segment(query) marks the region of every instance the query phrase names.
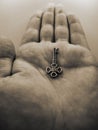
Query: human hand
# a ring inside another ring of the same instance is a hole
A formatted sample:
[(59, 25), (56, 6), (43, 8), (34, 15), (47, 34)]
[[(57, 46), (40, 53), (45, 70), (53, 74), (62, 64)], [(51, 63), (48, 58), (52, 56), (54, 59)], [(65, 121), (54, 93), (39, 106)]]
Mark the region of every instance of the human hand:
[[(57, 6), (58, 7), (49, 7), (44, 13), (40, 12), (36, 14), (31, 18), (26, 30), (26, 32), (23, 37), (21, 46), (19, 48), (16, 58), (14, 62), (13, 61), (15, 54), (14, 48), (11, 42), (9, 43), (7, 49), (6, 46), (7, 42), (2, 42), (1, 51), (3, 47), (4, 49), (1, 53), (1, 57), (8, 57), (9, 62), (5, 62), (8, 60), (5, 58), (1, 60), (2, 65), (0, 69), (1, 74), (0, 85), (0, 126), (1, 130), (21, 130), (53, 130), (66, 130), (64, 129), (73, 130), (98, 130), (97, 118), (98, 120), (98, 107), (97, 103), (98, 93), (98, 82), (97, 77), (98, 73), (95, 61), (88, 47), (84, 32), (81, 26), (79, 20), (75, 16), (71, 15), (67, 16), (61, 7)], [(46, 72), (46, 67), (51, 64), (52, 57), (52, 53), (54, 48), (59, 48), (58, 60), (58, 64), (62, 67), (63, 73), (56, 78), (51, 78)], [(7, 63), (7, 67), (5, 66)]]

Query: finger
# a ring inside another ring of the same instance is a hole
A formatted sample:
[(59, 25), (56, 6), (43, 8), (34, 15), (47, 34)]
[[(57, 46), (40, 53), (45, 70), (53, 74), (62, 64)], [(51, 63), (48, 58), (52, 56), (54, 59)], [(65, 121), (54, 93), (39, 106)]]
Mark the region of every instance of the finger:
[(32, 16), (30, 20), (26, 29), (26, 31), (23, 36), (22, 40), (22, 44), (29, 42), (39, 42), (40, 41), (39, 37), (40, 38), (39, 36), (40, 32), (41, 21), (42, 13), (43, 12), (39, 11), (37, 13)]
[(78, 45), (76, 44), (89, 48), (88, 45), (85, 35), (85, 34), (82, 27), (78, 18), (77, 19), (74, 15), (70, 15), (68, 16), (68, 20), (70, 31), (70, 42), (73, 44), (75, 44)]
[(55, 12), (55, 39), (56, 41), (61, 40), (67, 40), (68, 42), (69, 37), (68, 26), (67, 22), (67, 18), (62, 6), (63, 5), (58, 5), (57, 7), (56, 5)]
[(40, 37), (41, 41), (53, 41), (53, 32), (54, 18), (54, 6), (53, 5), (49, 5), (47, 9), (43, 14), (42, 21), (42, 25)]
[(11, 41), (8, 39), (4, 37), (0, 37), (0, 77), (10, 76), (12, 72), (13, 63), (15, 56), (15, 49), (13, 44), (12, 41)]

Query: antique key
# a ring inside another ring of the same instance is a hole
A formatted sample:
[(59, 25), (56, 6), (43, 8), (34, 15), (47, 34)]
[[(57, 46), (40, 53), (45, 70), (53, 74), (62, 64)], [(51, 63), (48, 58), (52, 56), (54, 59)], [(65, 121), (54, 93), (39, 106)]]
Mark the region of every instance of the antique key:
[(53, 53), (53, 57), (52, 62), (50, 66), (46, 67), (46, 73), (50, 75), (51, 78), (55, 78), (59, 76), (59, 74), (63, 73), (62, 72), (62, 68), (58, 66), (60, 65), (57, 64), (57, 56), (59, 49), (58, 48), (54, 48)]

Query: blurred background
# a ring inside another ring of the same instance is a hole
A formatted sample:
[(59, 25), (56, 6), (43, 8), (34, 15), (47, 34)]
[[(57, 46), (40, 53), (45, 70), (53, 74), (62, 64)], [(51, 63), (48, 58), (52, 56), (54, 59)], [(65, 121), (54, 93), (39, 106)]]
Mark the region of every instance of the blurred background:
[(40, 9), (44, 10), (46, 6), (50, 3), (59, 4), (63, 4), (65, 10), (67, 14), (74, 14), (79, 17), (80, 20), (86, 34), (87, 40), (92, 52), (95, 56), (98, 62), (98, 25), (98, 0), (0, 0), (0, 35), (3, 35), (9, 37), (14, 42), (16, 46), (19, 45), (20, 42), (30, 17), (31, 17), (33, 13)]

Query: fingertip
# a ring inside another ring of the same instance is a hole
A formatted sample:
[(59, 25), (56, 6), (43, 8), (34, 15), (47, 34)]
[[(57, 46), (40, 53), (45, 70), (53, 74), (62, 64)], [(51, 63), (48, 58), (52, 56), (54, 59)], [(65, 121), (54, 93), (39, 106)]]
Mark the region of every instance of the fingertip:
[(47, 7), (46, 9), (48, 9), (48, 11), (51, 11), (53, 7), (54, 8), (55, 7), (55, 3), (54, 2), (50, 2)]
[(65, 40), (66, 41), (67, 40), (68, 42), (69, 37), (69, 33), (67, 21), (66, 13), (65, 12), (62, 4), (58, 4), (57, 6), (56, 4), (55, 11), (55, 38), (56, 42), (60, 40)]
[(71, 14), (67, 15), (67, 16), (69, 23), (70, 24), (77, 23), (75, 22), (79, 23), (80, 22), (78, 17), (73, 14)]
[(64, 8), (63, 4), (60, 3), (55, 6), (57, 14), (58, 13), (64, 13)]

